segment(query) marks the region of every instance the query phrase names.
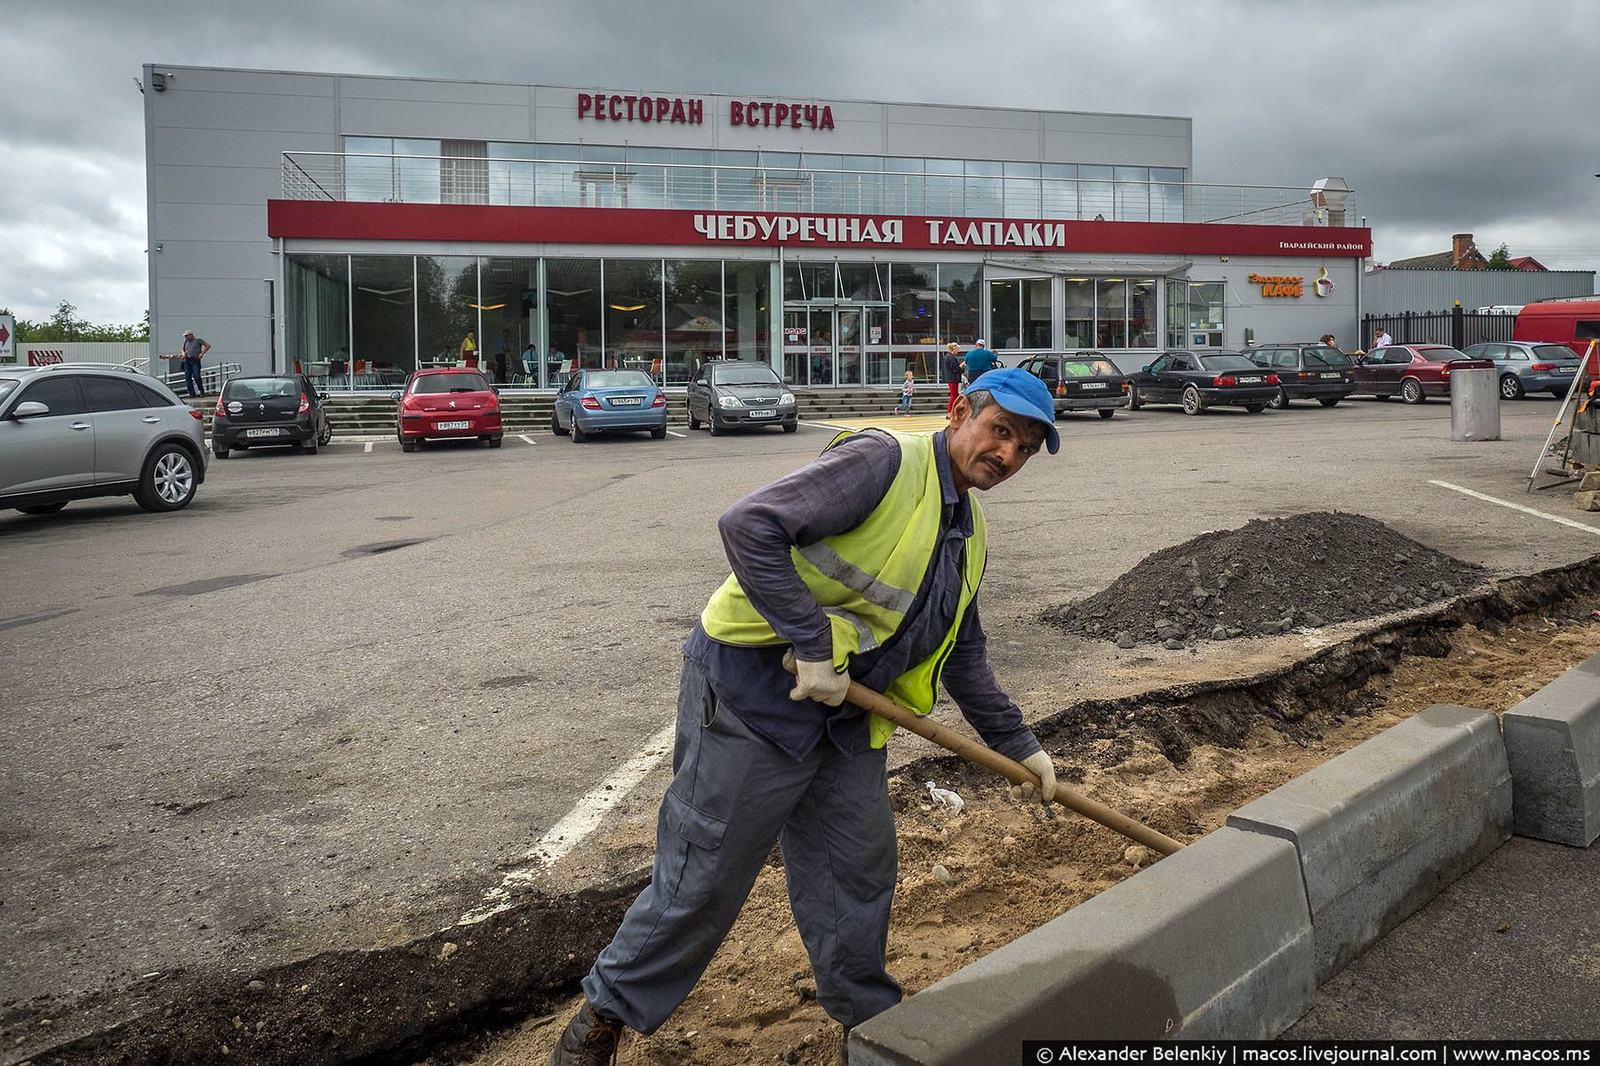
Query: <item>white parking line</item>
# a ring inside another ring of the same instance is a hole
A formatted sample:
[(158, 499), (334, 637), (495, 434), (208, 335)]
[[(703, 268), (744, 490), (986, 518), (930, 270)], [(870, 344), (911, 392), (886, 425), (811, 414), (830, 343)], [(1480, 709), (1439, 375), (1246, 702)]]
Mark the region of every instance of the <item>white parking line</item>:
[(538, 442), (530, 436), (526, 434), (518, 434), (517, 436), (522, 440), (531, 445), (536, 445)]
[(687, 436), (686, 434), (668, 429), (666, 432), (670, 435), (675, 437), (684, 438)]
[(800, 424), (822, 429), (837, 430), (842, 427), (824, 422), (811, 421), (801, 420)]
[(1551, 514), (1488, 495), (1450, 483), (1431, 479), (1428, 484), (1454, 491), (1516, 511), (1600, 536), (1600, 528), (1563, 517)]
[(599, 826), (605, 815), (616, 806), (658, 765), (671, 753), (676, 723), (672, 721), (646, 742), (641, 750), (588, 793), (524, 855), (524, 864), (507, 873), (500, 884), (487, 892), (481, 905), (461, 916), (457, 925), (477, 924), (511, 907), (511, 889), (532, 883), (541, 870), (565, 857)]
[(375, 442), (369, 441), (364, 444), (364, 453), (369, 454), (373, 452)]

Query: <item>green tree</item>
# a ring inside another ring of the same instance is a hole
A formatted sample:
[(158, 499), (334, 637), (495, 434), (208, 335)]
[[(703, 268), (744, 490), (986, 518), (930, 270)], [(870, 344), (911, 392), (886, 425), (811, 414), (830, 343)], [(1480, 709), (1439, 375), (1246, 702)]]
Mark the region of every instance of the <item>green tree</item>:
[[(64, 299), (48, 319), (35, 321), (16, 316), (16, 333), (18, 342), (42, 343), (76, 341), (109, 342), (146, 342), (149, 338), (149, 311), (145, 312), (140, 324), (95, 324), (77, 317), (77, 307)], [(9, 309), (0, 308), (0, 314), (10, 314)]]
[(1516, 268), (1511, 264), (1507, 244), (1501, 243), (1486, 260), (1486, 270), (1512, 270)]

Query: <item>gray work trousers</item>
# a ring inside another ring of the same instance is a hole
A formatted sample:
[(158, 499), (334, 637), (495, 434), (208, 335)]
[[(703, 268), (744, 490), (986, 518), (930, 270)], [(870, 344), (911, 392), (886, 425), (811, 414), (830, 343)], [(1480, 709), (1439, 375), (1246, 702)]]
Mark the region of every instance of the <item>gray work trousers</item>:
[(812, 964), (820, 1004), (836, 1020), (851, 1027), (899, 1002), (902, 988), (885, 970), (886, 942), (897, 869), (896, 836), (888, 800), (884, 749), (845, 754), (826, 740), (801, 761), (750, 731), (733, 712), (720, 708), (701, 668), (686, 658), (680, 683), (673, 779), (661, 806), (651, 883), (632, 904), (612, 942), (602, 951), (582, 985), (589, 1002), (601, 1013), (645, 1034), (655, 1031), (690, 993), (735, 921), (775, 841), (780, 841), (792, 911)]

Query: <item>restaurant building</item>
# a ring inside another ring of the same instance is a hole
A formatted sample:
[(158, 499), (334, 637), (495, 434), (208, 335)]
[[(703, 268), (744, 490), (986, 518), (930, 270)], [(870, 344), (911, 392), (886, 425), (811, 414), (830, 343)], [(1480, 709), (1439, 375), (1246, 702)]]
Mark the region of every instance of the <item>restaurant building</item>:
[(796, 387), (891, 386), (907, 368), (932, 381), (943, 344), (984, 339), (1012, 365), (1026, 352), (1095, 348), (1132, 367), (1163, 347), (1222, 348), (1332, 334), (1348, 347), (1357, 334), (1359, 271), (1371, 241), (1342, 179), (1311, 179), (1294, 186), (1204, 184), (1193, 179), (1191, 120), (1177, 117), (655, 91), (634, 87), (570, 87), (148, 65), (144, 69), (153, 353), (170, 352), (188, 327), (246, 370), (299, 368), (340, 389), (389, 388), (418, 366), (455, 365), (468, 335), (504, 383), (544, 389), (575, 366), (639, 367), (674, 387), (712, 357), (767, 362)]

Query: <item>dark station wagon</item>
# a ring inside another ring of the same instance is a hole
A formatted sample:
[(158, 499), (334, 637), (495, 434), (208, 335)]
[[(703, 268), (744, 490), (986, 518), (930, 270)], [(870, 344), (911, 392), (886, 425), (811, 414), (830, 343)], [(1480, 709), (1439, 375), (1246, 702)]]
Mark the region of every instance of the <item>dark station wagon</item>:
[(1315, 399), (1324, 407), (1333, 407), (1350, 396), (1355, 389), (1353, 360), (1338, 349), (1319, 344), (1305, 343), (1261, 344), (1245, 353), (1254, 363), (1279, 377), (1279, 389), (1268, 405), (1276, 410), (1285, 409), (1294, 399)]
[(1248, 358), (1236, 352), (1198, 352), (1178, 350), (1165, 352), (1130, 378), (1129, 409), (1134, 410), (1149, 404), (1176, 403), (1182, 406), (1186, 414), (1198, 415), (1215, 406), (1239, 406), (1251, 413), (1260, 413), (1276, 394), (1280, 383), (1277, 375), (1258, 366)]
[(1116, 410), (1127, 405), (1128, 379), (1112, 361), (1096, 350), (1033, 356), (1019, 366), (1042, 380), (1054, 396), (1054, 411), (1056, 416), (1075, 411), (1096, 411), (1101, 419), (1112, 419)]

